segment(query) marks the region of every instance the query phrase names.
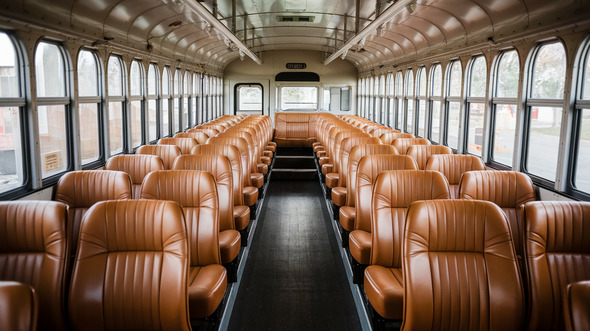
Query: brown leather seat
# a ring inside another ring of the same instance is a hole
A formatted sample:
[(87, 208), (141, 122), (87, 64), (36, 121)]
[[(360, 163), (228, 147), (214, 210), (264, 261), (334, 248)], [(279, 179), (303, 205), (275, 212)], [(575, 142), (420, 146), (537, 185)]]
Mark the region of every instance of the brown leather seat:
[(431, 330), (435, 329), (456, 330), (496, 330), (500, 331), (521, 330), (524, 326), (524, 294), (510, 229), (506, 217), (497, 206), (487, 201), (441, 200), (415, 202), (410, 206), (406, 220), (406, 228), (404, 233), (402, 265), (404, 284), (404, 292), (403, 301), (404, 309), (402, 330)]
[[(35, 290), (39, 307), (39, 330), (66, 330), (65, 300), (66, 282), (70, 252), (70, 244), (67, 219), (67, 207), (63, 203), (48, 201), (5, 201), (0, 203), (0, 259), (0, 280), (20, 282), (32, 286)], [(0, 317), (0, 324), (7, 321)], [(3, 308), (0, 314), (7, 313)], [(10, 329), (0, 328), (5, 331)]]
[(196, 139), (192, 138), (163, 138), (158, 141), (157, 145), (175, 145), (179, 147), (180, 149), (182, 154), (190, 154), (191, 151), (194, 146), (198, 145), (198, 143)]
[(391, 144), (395, 139), (402, 138), (414, 138), (413, 134), (408, 133), (394, 132), (386, 132), (388, 133), (383, 133), (379, 138), (383, 144)]
[(219, 136), (224, 137), (237, 137), (242, 138), (246, 140), (248, 149), (250, 156), (250, 164), (251, 176), (254, 182), (256, 180), (263, 182), (264, 184), (264, 179), (263, 175), (268, 173), (268, 165), (260, 163), (260, 157), (259, 153), (258, 146), (255, 142), (252, 134), (248, 132), (239, 130), (239, 127), (234, 129), (223, 134)]
[[(397, 155), (397, 150), (392, 145), (372, 144), (368, 144), (366, 145), (359, 145), (352, 148), (349, 157), (349, 162), (347, 180), (346, 205), (341, 207), (339, 211), (339, 220), (342, 227), (345, 231), (350, 232), (354, 230), (354, 224), (356, 216), (356, 194), (358, 166), (361, 159), (368, 155), (388, 154)], [(348, 236), (343, 236), (343, 244), (346, 240), (345, 246), (348, 247)]]
[(90, 170), (88, 171), (77, 171), (69, 172), (63, 175), (58, 182), (55, 191), (55, 201), (64, 203), (69, 206), (68, 221), (68, 225), (71, 229), (72, 233), (71, 248), (73, 254), (75, 252), (78, 242), (78, 236), (81, 222), (84, 215), (93, 204), (102, 201), (111, 200), (132, 199), (132, 194), (131, 179), (127, 173), (119, 171), (103, 170)]
[[(246, 229), (249, 223), (250, 217), (250, 210), (244, 201), (243, 186), (242, 171), (240, 155), (238, 148), (232, 145), (212, 144), (208, 144), (204, 145), (199, 145), (194, 148), (191, 153), (198, 155), (222, 155), (228, 158), (232, 169), (232, 178), (233, 186), (234, 220), (236, 228), (241, 231)], [(246, 238), (242, 237), (242, 242), (245, 244), (244, 240), (247, 239), (247, 235)], [(250, 201), (251, 205), (257, 202), (255, 201)]]
[[(333, 146), (333, 157), (331, 161), (332, 167), (331, 172), (325, 174), (325, 183), (328, 188), (333, 188), (338, 186), (339, 177), (341, 169), (341, 162), (342, 140), (352, 137), (362, 137), (371, 138), (368, 134), (360, 131), (342, 131), (335, 135)], [(372, 143), (378, 143), (377, 141)]]
[(187, 290), (189, 266), (189, 250), (187, 230), (181, 208), (177, 203), (170, 201), (135, 200), (107, 201), (98, 203), (91, 208), (86, 215), (80, 231), (80, 243), (77, 252), (72, 277), (69, 300), (69, 307), (71, 326), (76, 330), (121, 330), (125, 329), (146, 330), (190, 330), (190, 324), (187, 303)]
[[(208, 172), (212, 174), (216, 184), (218, 199), (218, 205), (220, 217), (219, 232), (219, 242), (222, 264), (228, 264), (235, 260), (239, 253), (241, 240), (240, 234), (236, 229), (233, 210), (233, 182), (231, 165), (226, 157), (221, 155), (202, 155), (183, 155), (177, 158), (173, 166), (173, 170), (199, 170)], [(147, 188), (152, 186), (147, 183), (146, 183)]]
[(482, 159), (473, 155), (451, 154), (441, 154), (439, 155), (432, 155), (428, 160), (426, 166), (426, 170), (434, 170), (442, 172), (449, 182), (449, 186), (451, 197), (451, 199), (456, 199), (458, 196), (460, 179), (464, 172), (470, 171), (485, 170), (485, 165)]
[(0, 281), (0, 314), (0, 330), (29, 331), (33, 331), (37, 330), (37, 326), (38, 304), (35, 290), (29, 285), (18, 282), (8, 281)]
[(170, 170), (174, 161), (178, 156), (183, 155), (179, 147), (175, 145), (142, 145), (136, 150), (136, 154), (141, 154), (154, 155), (158, 156), (162, 159), (164, 166), (165, 170)]
[(590, 330), (590, 310), (587, 308), (590, 307), (590, 281), (582, 281), (580, 282), (572, 283), (567, 286), (564, 301), (565, 324), (567, 331), (577, 331)]
[(448, 185), (443, 175), (435, 171), (409, 170), (382, 171), (377, 177), (374, 186), (371, 209), (370, 242), (370, 254), (369, 258), (370, 264), (366, 269), (364, 275), (364, 287), (369, 301), (377, 313), (387, 319), (401, 319), (403, 314), (403, 284), (401, 254), (404, 225), (408, 208), (412, 202), (420, 200), (449, 199)]
[(471, 171), (463, 174), (460, 185), (459, 194), (459, 199), (487, 200), (495, 203), (506, 213), (513, 236), (517, 256), (521, 261), (522, 249), (521, 237), (523, 234), (523, 216), (522, 205), (528, 202), (535, 200), (535, 192), (533, 184), (530, 178), (524, 173), (509, 171)]
[(529, 296), (528, 302), (530, 309), (529, 330), (563, 330), (565, 325), (563, 313), (562, 300), (568, 284), (579, 281), (590, 280), (590, 214), (590, 202), (540, 201), (527, 203), (524, 208), (525, 214), (524, 253), (528, 278)]
[(430, 145), (430, 141), (428, 139), (420, 138), (398, 138), (393, 140), (391, 144), (397, 149), (400, 154), (404, 155), (406, 154), (409, 147), (413, 145)]
[(204, 133), (205, 134), (210, 138), (217, 136), (220, 133), (216, 130), (215, 130), (207, 128), (194, 128), (186, 131), (187, 133), (200, 132)]
[(452, 149), (446, 146), (440, 145), (410, 145), (406, 153), (406, 155), (413, 157), (416, 160), (419, 170), (425, 170), (427, 162), (431, 156), (438, 154), (453, 154)]
[(278, 147), (311, 147), (311, 145), (315, 140), (312, 134), (309, 123), (310, 115), (309, 113), (275, 113), (275, 131), (273, 140), (277, 143)]
[(184, 212), (190, 248), (189, 296), (190, 318), (204, 318), (213, 314), (222, 301), (227, 285), (227, 275), (226, 270), (221, 264), (221, 257), (219, 243), (219, 211), (217, 193), (213, 176), (209, 173), (203, 171), (189, 170), (155, 171), (146, 177), (142, 190), (142, 199), (155, 199), (176, 201), (181, 205)]
[(357, 272), (354, 279), (357, 282), (362, 281), (362, 272), (365, 266), (371, 263), (371, 250), (372, 244), (371, 229), (371, 212), (373, 197), (372, 193), (374, 184), (377, 177), (381, 172), (391, 170), (418, 170), (415, 162), (411, 157), (403, 155), (380, 154), (365, 156), (359, 163), (357, 174), (356, 197), (355, 207), (356, 211), (354, 229), (349, 236), (349, 247), (352, 258), (361, 266), (355, 266)]
[(105, 165), (105, 170), (109, 170), (122, 171), (126, 173), (130, 176), (132, 184), (132, 199), (139, 199), (140, 189), (141, 191), (141, 185), (145, 176), (150, 172), (160, 170), (164, 170), (164, 166), (160, 157), (152, 155), (138, 154), (129, 154), (125, 155), (118, 155), (110, 158)]
[(201, 131), (195, 131), (193, 132), (181, 132), (176, 134), (174, 138), (193, 138), (197, 141), (198, 145), (205, 144), (209, 138), (209, 136), (205, 133)]

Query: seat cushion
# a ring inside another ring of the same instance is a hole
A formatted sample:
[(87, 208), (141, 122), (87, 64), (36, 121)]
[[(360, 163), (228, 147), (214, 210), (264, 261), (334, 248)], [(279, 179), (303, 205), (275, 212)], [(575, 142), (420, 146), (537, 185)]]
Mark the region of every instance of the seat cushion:
[(339, 175), (340, 174), (331, 172), (326, 174), (325, 179), (326, 186), (330, 188), (333, 188), (338, 186)]
[(237, 256), (239, 252), (241, 243), (240, 233), (236, 230), (230, 229), (232, 230), (224, 230), (219, 233), (219, 241), (221, 260), (223, 264), (229, 263), (233, 261)]
[(222, 300), (227, 286), (227, 276), (226, 269), (221, 265), (213, 264), (202, 267), (191, 267), (189, 275), (189, 309), (191, 318), (204, 318), (210, 316), (216, 309)]
[(267, 174), (268, 172), (268, 165), (263, 163), (259, 164), (257, 164), (257, 171), (263, 175)]
[(258, 190), (256, 187), (252, 186), (248, 186), (243, 188), (244, 202), (245, 206), (252, 206), (257, 202), (258, 198)]
[(339, 218), (341, 226), (347, 231), (352, 232), (354, 229), (354, 225), (356, 213), (356, 211), (355, 207), (346, 206), (342, 206), (339, 210)]
[(403, 296), (404, 292), (403, 285), (403, 276), (401, 268), (386, 268), (382, 266), (372, 265), (365, 268), (364, 283), (364, 288), (368, 299), (372, 306), (378, 314), (387, 319), (393, 319), (398, 320), (403, 318)]
[(237, 230), (242, 230), (246, 228), (248, 226), (250, 217), (250, 209), (245, 205), (234, 205), (234, 211), (233, 211), (235, 226)]
[(331, 197), (334, 204), (341, 207), (345, 205), (346, 203), (347, 189), (344, 187), (334, 187), (331, 191)]
[(349, 246), (350, 252), (354, 259), (360, 264), (366, 265), (370, 264), (371, 246), (372, 242), (371, 233), (361, 230), (355, 230), (350, 233), (349, 242)]

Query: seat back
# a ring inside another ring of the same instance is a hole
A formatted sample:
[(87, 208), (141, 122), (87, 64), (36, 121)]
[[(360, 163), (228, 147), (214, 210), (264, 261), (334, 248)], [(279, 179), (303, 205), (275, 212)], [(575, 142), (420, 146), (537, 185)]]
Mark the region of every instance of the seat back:
[(463, 174), (460, 185), (459, 194), (459, 199), (485, 200), (495, 203), (505, 212), (508, 217), (510, 227), (513, 235), (517, 255), (520, 259), (522, 252), (521, 236), (523, 235), (523, 216), (522, 205), (530, 201), (534, 201), (536, 197), (534, 187), (530, 178), (525, 173), (510, 171), (471, 171)]
[(360, 145), (354, 146), (351, 150), (349, 158), (347, 185), (347, 199), (346, 206), (355, 207), (356, 201), (356, 191), (358, 168), (359, 163), (362, 158), (368, 155), (388, 154), (397, 155), (397, 150), (392, 145), (374, 144), (368, 144), (364, 145)]
[(393, 140), (391, 144), (397, 149), (400, 154), (405, 155), (407, 152), (408, 148), (412, 145), (430, 145), (430, 141), (428, 139), (420, 138), (398, 138)]
[(0, 305), (3, 309), (0, 309), (0, 330), (12, 330), (33, 331), (37, 331), (37, 326), (38, 304), (35, 290), (29, 285), (18, 282), (6, 281), (0, 281)]
[(141, 195), (142, 199), (169, 200), (175, 201), (182, 206), (186, 220), (186, 226), (188, 233), (191, 267), (203, 266), (211, 264), (221, 264), (219, 241), (219, 211), (217, 195), (214, 178), (210, 173), (194, 170), (169, 170), (149, 173), (142, 186)]
[(198, 143), (196, 139), (192, 138), (162, 138), (158, 141), (158, 145), (175, 145), (179, 147), (181, 151), (182, 154), (190, 154), (191, 151), (194, 146), (198, 145)]
[(132, 199), (132, 193), (131, 180), (128, 174), (120, 171), (102, 170), (89, 170), (87, 171), (75, 171), (66, 173), (61, 177), (56, 186), (54, 200), (60, 202), (64, 203), (69, 206), (68, 223), (72, 232), (71, 251), (75, 252), (78, 242), (79, 229), (84, 215), (93, 204), (102, 201), (111, 200)]
[(410, 145), (406, 153), (406, 154), (412, 157), (416, 160), (419, 170), (425, 170), (428, 159), (433, 155), (438, 154), (453, 154), (452, 149), (446, 146), (440, 145)]
[(236, 228), (233, 215), (233, 186), (232, 169), (229, 161), (226, 156), (218, 155), (202, 155), (183, 155), (177, 158), (173, 166), (173, 170), (199, 170), (211, 173), (215, 181), (218, 197), (218, 203), (220, 219), (220, 231), (223, 231)]
[(417, 201), (409, 207), (404, 235), (402, 267), (404, 282), (403, 305), (404, 309), (403, 330), (521, 330), (523, 326), (524, 308), (524, 295), (511, 234), (506, 217), (496, 205), (484, 201), (448, 200)]
[(395, 139), (402, 138), (414, 138), (413, 134), (408, 133), (394, 132), (385, 132), (380, 135), (379, 138), (383, 144), (391, 144)]
[(410, 157), (405, 155), (381, 154), (377, 155), (367, 155), (360, 160), (357, 172), (357, 179), (355, 203), (356, 214), (355, 223), (355, 230), (362, 230), (371, 233), (371, 220), (370, 216), (371, 212), (373, 195), (372, 194), (373, 186), (379, 173), (390, 170), (417, 170), (417, 166), (414, 160)]
[(176, 158), (182, 154), (180, 147), (173, 145), (142, 145), (136, 150), (136, 154), (141, 154), (154, 155), (159, 156), (162, 160), (165, 170), (171, 169), (173, 163)]
[(250, 165), (250, 153), (247, 142), (245, 139), (238, 137), (232, 137), (224, 136), (222, 137), (213, 137), (208, 140), (208, 144), (224, 145), (228, 145), (235, 146), (238, 150), (240, 154), (242, 174), (243, 187), (251, 186), (251, 179), (250, 175), (252, 171)]
[(426, 170), (434, 170), (442, 172), (449, 182), (449, 187), (452, 200), (458, 198), (459, 184), (462, 174), (468, 171), (485, 170), (485, 165), (482, 159), (474, 155), (452, 154), (441, 154), (437, 155), (432, 155), (428, 160), (426, 166)]
[[(0, 280), (7, 281), (15, 281), (32, 286), (35, 290), (40, 309), (38, 318), (40, 330), (66, 330), (65, 302), (66, 278), (70, 253), (70, 242), (68, 238), (67, 207), (63, 203), (48, 201), (2, 201), (0, 205), (0, 274)], [(0, 324), (4, 321), (0, 317)]]
[(243, 199), (243, 188), (242, 171), (240, 154), (238, 148), (232, 145), (212, 144), (207, 144), (205, 145), (197, 145), (191, 152), (191, 154), (200, 155), (222, 155), (229, 159), (232, 170), (233, 195), (234, 205), (235, 206), (244, 204)]
[(117, 329), (152, 330), (190, 330), (188, 310), (188, 289), (189, 254), (186, 228), (181, 207), (177, 203), (170, 201), (136, 200), (108, 201), (97, 203), (88, 211), (81, 228), (80, 244), (76, 256), (72, 277), (69, 300), (70, 321), (74, 330), (113, 330)]
[(187, 133), (191, 133), (195, 132), (196, 133), (201, 132), (205, 134), (210, 138), (217, 136), (218, 133), (220, 133), (215, 130), (207, 128), (194, 128), (186, 131)]
[(449, 199), (448, 184), (444, 176), (436, 171), (412, 170), (394, 170), (381, 172), (376, 178), (373, 191), (371, 218), (372, 245), (371, 254), (371, 264), (383, 266), (389, 268), (401, 268), (401, 252), (405, 221), (408, 207), (415, 201), (422, 200)]
[(540, 201), (527, 203), (524, 208), (525, 216), (524, 249), (529, 291), (529, 300), (530, 314), (529, 329), (562, 330), (565, 324), (563, 314), (562, 300), (564, 296), (567, 284), (590, 279), (590, 202)]
[(240, 138), (244, 139), (247, 144), (246, 144), (249, 155), (249, 168), (251, 173), (256, 173), (258, 168), (257, 164), (258, 164), (259, 157), (258, 153), (258, 149), (251, 134), (247, 132), (237, 131), (225, 132), (221, 137)]
[(348, 177), (350, 154), (353, 147), (361, 145), (367, 145), (380, 144), (380, 139), (373, 137), (369, 137), (362, 135), (356, 135), (343, 139), (341, 144), (339, 166), (339, 182), (338, 186), (343, 187), (347, 187), (348, 183), (347, 181)]
[(209, 136), (205, 133), (201, 131), (196, 131), (194, 132), (181, 132), (176, 134), (174, 138), (194, 138), (200, 146), (200, 144), (205, 144), (209, 138)]
[(339, 173), (341, 166), (341, 159), (342, 141), (347, 138), (352, 137), (365, 137), (369, 138), (371, 136), (366, 133), (359, 131), (342, 131), (335, 135), (334, 141), (333, 153), (333, 168), (332, 172)]
[(110, 158), (105, 165), (105, 170), (123, 171), (130, 176), (132, 185), (132, 198), (138, 199), (142, 183), (145, 176), (150, 172), (160, 170), (164, 170), (164, 166), (160, 157), (154, 155), (136, 154), (128, 154), (126, 155), (118, 155)]

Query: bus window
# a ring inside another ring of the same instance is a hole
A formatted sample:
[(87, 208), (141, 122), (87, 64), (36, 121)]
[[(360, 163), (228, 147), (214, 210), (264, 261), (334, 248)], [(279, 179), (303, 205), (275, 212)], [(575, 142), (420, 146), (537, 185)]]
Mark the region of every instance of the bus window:
[(394, 78), (393, 73), (388, 73), (387, 78), (387, 89), (386, 94), (387, 92), (388, 121), (384, 124), (390, 127), (394, 127), (395, 125), (395, 121), (394, 112), (395, 108), (394, 89)]
[(496, 78), (492, 101), (492, 115), (493, 135), (490, 155), (492, 161), (508, 166), (512, 166), (516, 125), (517, 107), (517, 100), (519, 88), (519, 74), (520, 70), (518, 53), (514, 50), (510, 50), (499, 54), (497, 59), (495, 72)]
[(590, 193), (590, 173), (585, 167), (590, 164), (590, 42), (588, 42), (582, 47), (585, 47), (582, 57), (578, 82), (583, 85), (578, 90), (580, 94), (576, 101), (576, 111), (578, 115), (579, 130), (577, 136), (576, 144), (577, 144), (575, 168), (573, 174), (573, 183), (575, 188), (586, 193)]
[(459, 135), (461, 103), (461, 92), (462, 70), (460, 60), (455, 60), (450, 63), (448, 71), (448, 85), (446, 101), (447, 108), (446, 129), (446, 145), (456, 150), (459, 146)]
[(304, 109), (309, 110), (318, 110), (318, 87), (312, 86), (284, 86), (280, 88), (281, 110), (300, 110)]
[(467, 89), (468, 93), (467, 100), (467, 116), (468, 130), (467, 134), (466, 151), (468, 153), (480, 156), (482, 155), (484, 120), (486, 93), (487, 68), (486, 61), (484, 56), (479, 56), (472, 59), (467, 82)]
[(190, 125), (189, 116), (189, 102), (191, 95), (192, 88), (191, 87), (191, 82), (192, 84), (191, 77), (192, 77), (191, 72), (187, 70), (184, 75), (183, 86), (183, 90), (182, 101), (183, 99), (182, 112), (183, 115), (182, 120), (183, 128), (184, 130), (188, 129)]
[(193, 110), (195, 118), (195, 125), (202, 123), (202, 97), (201, 99), (202, 84), (201, 73), (196, 73), (193, 75), (194, 101)]
[(170, 124), (170, 116), (169, 112), (170, 106), (170, 72), (168, 67), (164, 67), (162, 75), (161, 85), (162, 85), (161, 115), (161, 132), (160, 137), (167, 137), (171, 135)]
[(22, 113), (25, 102), (24, 96), (21, 92), (20, 83), (19, 63), (17, 54), (17, 50), (7, 34), (0, 32), (0, 49), (2, 49), (0, 56), (0, 65), (2, 69), (0, 72), (0, 194), (17, 189), (25, 184), (25, 180), (28, 173), (25, 167), (24, 138), (21, 133)]
[(180, 111), (181, 105), (181, 98), (182, 90), (181, 92), (182, 82), (182, 77), (180, 69), (176, 69), (174, 74), (173, 99), (173, 122), (172, 120), (173, 126), (173, 133), (180, 132), (181, 128), (181, 115)]
[(431, 69), (431, 77), (430, 108), (430, 124), (431, 122), (429, 138), (434, 142), (439, 144), (440, 140), (442, 112), (442, 68), (440, 64), (435, 64)]
[(237, 84), (235, 88), (236, 94), (236, 115), (241, 114), (262, 114), (263, 108), (263, 89), (262, 85), (258, 84)]
[(403, 127), (403, 117), (404, 119), (403, 112), (403, 76), (401, 70), (396, 73), (395, 85), (396, 97), (396, 123), (395, 128), (401, 131)]
[(406, 71), (406, 75), (404, 91), (405, 102), (406, 116), (406, 123), (405, 130), (406, 132), (414, 134), (414, 119), (413, 115), (415, 98), (414, 100), (414, 77), (413, 72), (410, 68)]
[(70, 144), (68, 137), (69, 129), (67, 111), (69, 104), (66, 86), (66, 65), (62, 48), (55, 44), (47, 42), (39, 42), (35, 54), (36, 85), (38, 110), (39, 144), (43, 179), (63, 172), (71, 167), (68, 148)]
[(124, 151), (125, 137), (123, 129), (124, 107), (125, 102), (124, 89), (123, 85), (124, 83), (123, 73), (124, 73), (122, 60), (119, 57), (111, 56), (108, 63), (108, 111), (109, 137), (110, 155), (115, 155)]
[(100, 66), (98, 58), (96, 54), (87, 50), (80, 50), (78, 57), (77, 65), (78, 75), (78, 107), (81, 157), (82, 165), (86, 165), (100, 159), (102, 146), (100, 132), (101, 96), (100, 90), (99, 71)]
[(553, 43), (543, 44), (533, 51), (535, 55), (531, 62), (532, 66), (531, 88), (530, 95), (526, 102), (528, 120), (527, 145), (525, 168), (529, 173), (550, 181), (555, 181), (556, 176), (563, 105), (563, 96), (565, 80), (566, 62), (565, 51), (562, 43)]
[(148, 140), (152, 143), (156, 141), (158, 137), (157, 133), (158, 113), (158, 84), (159, 81), (158, 76), (158, 68), (155, 64), (151, 63), (149, 66), (148, 71), (147, 87), (148, 89), (147, 102), (147, 106)]
[(134, 60), (131, 65), (129, 82), (130, 86), (130, 101), (131, 111), (130, 115), (131, 123), (131, 136), (132, 148), (138, 147), (143, 143), (142, 139), (143, 133), (142, 117), (143, 99), (143, 89), (142, 82), (144, 81), (143, 76), (143, 67), (140, 61)]
[(425, 67), (419, 67), (417, 74), (417, 79), (416, 94), (418, 102), (417, 103), (417, 109), (416, 114), (417, 118), (416, 120), (417, 128), (416, 132), (419, 137), (426, 137), (425, 133), (426, 121), (426, 94), (427, 80)]

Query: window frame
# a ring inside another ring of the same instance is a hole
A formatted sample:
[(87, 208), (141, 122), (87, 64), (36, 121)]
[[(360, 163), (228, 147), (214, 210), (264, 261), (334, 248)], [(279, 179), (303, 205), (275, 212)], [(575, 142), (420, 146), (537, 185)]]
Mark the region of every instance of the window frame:
[(264, 88), (262, 84), (258, 83), (236, 83), (234, 86), (234, 115), (238, 115), (239, 110), (240, 111), (239, 107), (240, 101), (239, 92), (239, 88), (242, 86), (246, 86), (250, 87), (255, 86), (260, 87), (260, 88), (262, 95), (261, 109), (260, 114), (263, 114), (264, 110)]
[[(321, 98), (323, 97), (322, 93), (323, 89), (321, 85), (317, 83), (294, 83), (292, 84), (277, 84), (276, 86), (278, 90), (277, 99), (278, 103), (279, 111), (290, 112), (321, 112)], [(282, 109), (282, 89), (286, 87), (309, 87), (316, 88), (317, 92), (316, 93), (316, 108), (292, 108)]]

